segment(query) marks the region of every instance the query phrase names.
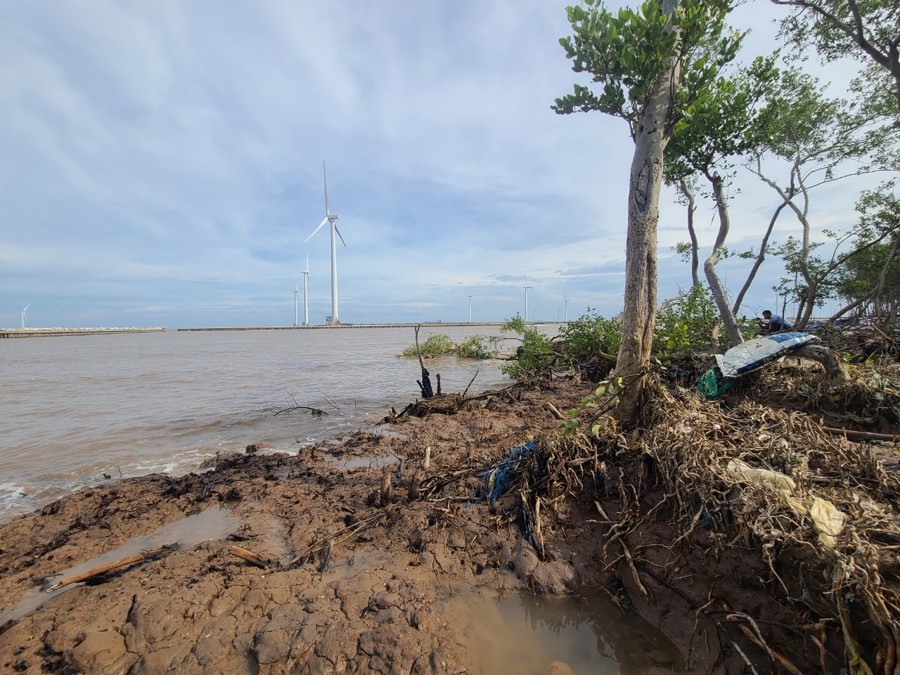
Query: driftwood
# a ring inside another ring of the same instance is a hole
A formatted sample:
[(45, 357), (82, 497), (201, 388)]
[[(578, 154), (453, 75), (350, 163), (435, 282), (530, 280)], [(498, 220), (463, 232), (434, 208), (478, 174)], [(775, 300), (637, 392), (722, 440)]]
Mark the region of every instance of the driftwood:
[(316, 408), (308, 406), (303, 406), (299, 405), (297, 406), (292, 406), (292, 407), (280, 410), (273, 414), (276, 416), (283, 413), (288, 412), (299, 410), (307, 410), (314, 416), (319, 416), (327, 414), (323, 410)]
[(106, 573), (124, 569), (133, 565), (158, 558), (177, 549), (177, 545), (168, 545), (157, 549), (147, 551), (112, 562), (103, 564), (79, 574), (63, 579), (49, 587), (47, 591), (52, 591), (78, 583), (92, 580)]
[(434, 394), (428, 370), (425, 367), (420, 351), (418, 337), (420, 327), (418, 324), (414, 330), (416, 351), (421, 370), (421, 381), (417, 380), (423, 398), (426, 399), (432, 398)]
[(822, 431), (832, 434), (845, 436), (849, 439), (870, 440), (894, 442), (900, 442), (900, 436), (896, 435), (861, 431), (849, 429), (821, 426)]
[(270, 561), (247, 549), (236, 545), (231, 545), (228, 552), (262, 569), (266, 569), (272, 565)]
[(824, 367), (827, 377), (832, 384), (837, 384), (845, 382), (848, 380), (847, 374), (836, 353), (832, 350), (820, 345), (807, 345), (789, 354), (792, 356), (796, 356), (817, 361)]

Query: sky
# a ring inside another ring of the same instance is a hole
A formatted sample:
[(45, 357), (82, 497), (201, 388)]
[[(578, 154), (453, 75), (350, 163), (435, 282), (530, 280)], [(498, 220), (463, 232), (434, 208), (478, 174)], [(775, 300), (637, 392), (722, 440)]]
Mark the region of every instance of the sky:
[[(30, 327), (163, 326), (167, 328), (290, 325), (303, 318), (303, 271), (309, 259), (308, 298), (310, 324), (322, 324), (331, 312), (330, 238), (327, 226), (306, 242), (324, 216), (323, 161), (327, 168), (329, 205), (347, 247), (338, 242), (339, 317), (343, 323), (501, 321), (519, 314), (535, 321), (572, 320), (591, 308), (608, 317), (621, 312), (627, 215), (626, 194), (633, 147), (624, 121), (597, 113), (557, 116), (549, 106), (588, 78), (572, 72), (558, 39), (571, 33), (565, 10), (568, 0), (318, 2), (207, 0), (68, 1), (4, 0), (0, 13), (0, 327)], [(689, 268), (671, 248), (687, 238), (684, 213), (668, 188), (661, 196), (659, 297), (671, 297), (690, 286)], [(731, 192), (734, 248), (752, 246), (779, 199), (756, 180), (739, 173)], [(745, 55), (771, 51), (782, 9), (760, 0), (736, 9), (731, 24), (750, 30)], [(850, 225), (859, 184), (830, 191), (813, 204), (816, 226)], [(780, 264), (770, 259), (744, 304), (750, 316), (773, 304)], [(718, 225), (707, 202), (696, 213), (704, 258)], [(733, 294), (741, 287), (747, 264), (728, 259), (719, 272)], [(775, 239), (797, 230), (787, 219), (776, 230)]]

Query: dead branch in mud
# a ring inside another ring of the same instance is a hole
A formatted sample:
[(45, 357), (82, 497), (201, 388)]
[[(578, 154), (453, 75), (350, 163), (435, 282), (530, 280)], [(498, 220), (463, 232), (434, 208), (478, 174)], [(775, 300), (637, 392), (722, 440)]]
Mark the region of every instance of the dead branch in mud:
[(419, 347), (418, 336), (420, 325), (418, 325), (414, 328), (416, 352), (420, 365), (422, 381), (417, 380), (417, 384), (419, 385), (423, 399), (431, 399), (434, 395), (429, 375), (429, 371), (425, 368)]
[(272, 562), (245, 548), (235, 545), (231, 545), (228, 552), (262, 569), (268, 569), (272, 564)]
[(321, 554), (327, 550), (329, 557), (333, 545), (341, 543), (349, 539), (365, 529), (373, 525), (385, 516), (385, 512), (381, 511), (365, 519), (359, 520), (351, 524), (315, 541), (294, 558), (291, 562), (282, 568), (288, 570), (303, 566), (316, 556)]
[(461, 395), (462, 402), (466, 402), (466, 395), (474, 381), (479, 374), (480, 370), (476, 370), (475, 374), (472, 377), (465, 389)]
[(105, 574), (127, 568), (139, 563), (157, 559), (177, 549), (177, 543), (123, 558), (113, 562), (102, 564), (84, 572), (61, 580), (51, 586), (47, 590), (52, 591), (81, 582), (93, 581)]

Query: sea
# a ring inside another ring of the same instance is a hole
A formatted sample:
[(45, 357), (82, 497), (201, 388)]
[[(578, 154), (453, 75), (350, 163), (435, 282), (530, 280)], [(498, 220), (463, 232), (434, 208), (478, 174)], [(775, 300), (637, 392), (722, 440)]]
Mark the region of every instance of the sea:
[[(0, 340), (0, 522), (35, 509), (73, 491), (110, 480), (162, 472), (177, 476), (196, 470), (219, 453), (242, 452), (252, 443), (289, 454), (329, 437), (342, 437), (359, 430), (377, 428), (392, 406), (398, 411), (421, 396), (417, 382), (421, 377), (418, 359), (400, 356), (415, 340), (413, 327), (358, 327), (281, 330), (176, 331), (25, 338)], [(499, 360), (478, 361), (450, 356), (425, 361), (434, 383), (439, 372), (444, 392), (462, 392), (471, 383), (470, 393), (509, 385)], [(506, 338), (499, 346), (513, 350), (517, 343), (497, 325), (423, 325), (418, 336), (420, 344), (433, 334), (445, 334), (457, 343), (472, 335)], [(555, 336), (558, 325), (542, 325), (541, 331)], [(302, 406), (324, 411), (315, 416)]]

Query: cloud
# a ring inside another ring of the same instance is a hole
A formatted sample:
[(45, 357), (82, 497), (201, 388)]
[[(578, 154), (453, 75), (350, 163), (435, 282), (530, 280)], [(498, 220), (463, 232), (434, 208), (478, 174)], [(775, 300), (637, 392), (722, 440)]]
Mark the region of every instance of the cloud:
[[(327, 161), (329, 198), (348, 246), (337, 251), (343, 321), (467, 320), (469, 294), (478, 319), (501, 320), (524, 310), (522, 282), (527, 273), (534, 318), (553, 319), (567, 296), (570, 308), (592, 306), (611, 316), (621, 307), (628, 175), (633, 148), (624, 122), (598, 114), (555, 116), (549, 106), (578, 80), (557, 41), (569, 32), (564, 1), (508, 0), (484, 4), (383, 2), (313, 3), (277, 1), (253, 4), (156, 0), (38, 3), (14, 0), (0, 6), (0, 225), (0, 325), (18, 325), (17, 304), (33, 302), (28, 319), (35, 325), (144, 323), (166, 326), (280, 324), (293, 322), (293, 294), (309, 254), (310, 312), (319, 318), (330, 312), (330, 242), (326, 229), (304, 244), (323, 216), (322, 161)], [(668, 192), (663, 195), (660, 235), (665, 296), (688, 270), (665, 251), (682, 238), (683, 213)], [(740, 238), (767, 222), (772, 196), (750, 184), (734, 197), (735, 237)], [(774, 9), (740, 14), (759, 28), (761, 49), (769, 49), (774, 28), (760, 18)], [(826, 213), (846, 214), (847, 196), (828, 194)], [(707, 209), (699, 234), (707, 246), (715, 232)]]

